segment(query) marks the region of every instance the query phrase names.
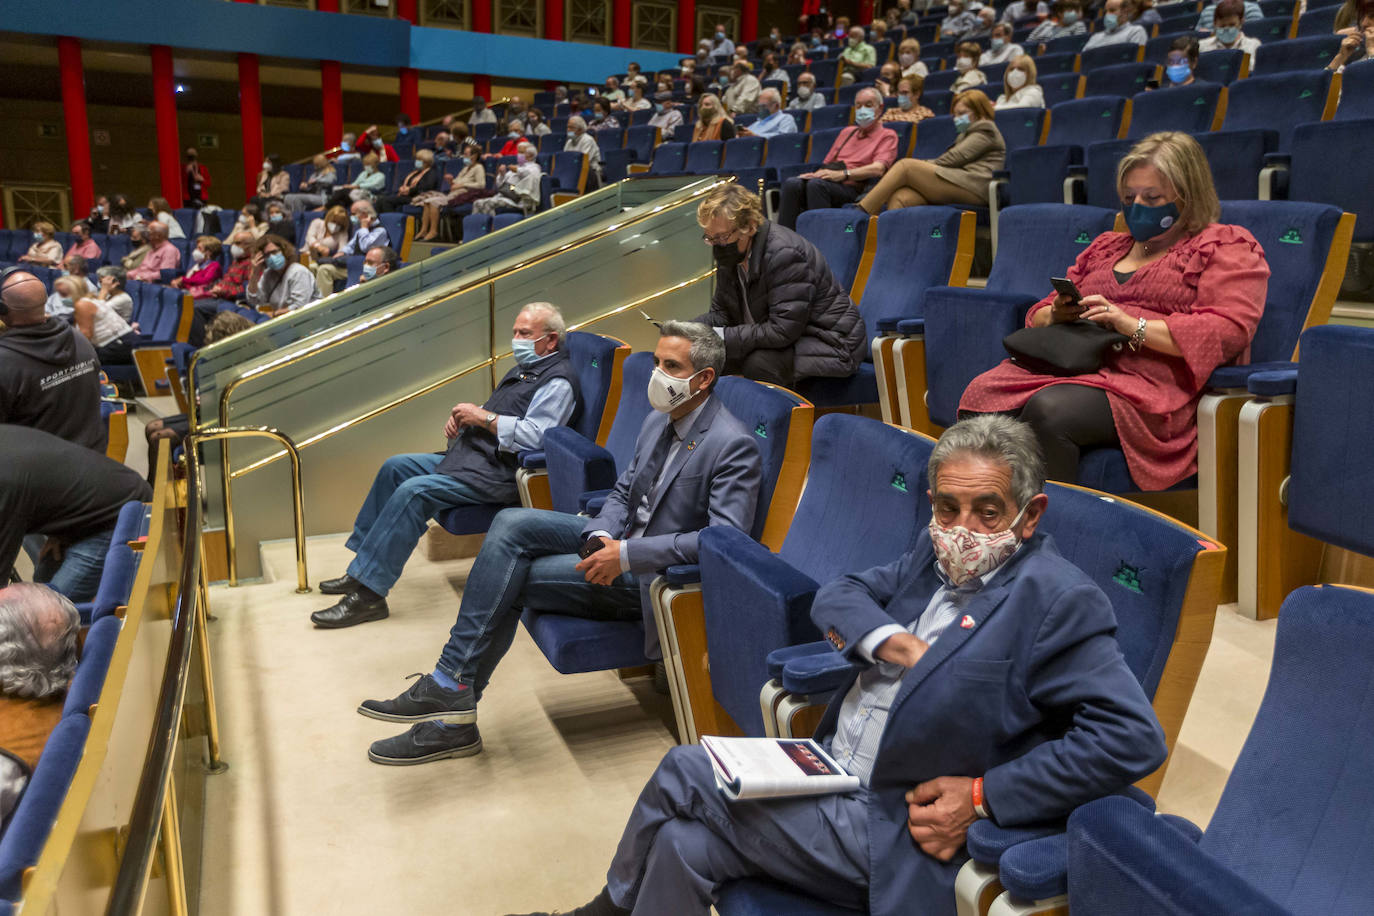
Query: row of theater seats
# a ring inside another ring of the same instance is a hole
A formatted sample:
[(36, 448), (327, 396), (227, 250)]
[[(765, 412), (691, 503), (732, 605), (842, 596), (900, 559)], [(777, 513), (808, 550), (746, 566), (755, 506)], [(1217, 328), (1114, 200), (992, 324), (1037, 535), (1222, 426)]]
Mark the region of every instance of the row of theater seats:
[(48, 738), (28, 786), (0, 836), (0, 914), (9, 914), (23, 895), (24, 872), (36, 864), (83, 755), (94, 712), (123, 626), (123, 609), (128, 605), (148, 528), (148, 504), (131, 501), (120, 510), (95, 600), (78, 605), (83, 625), (78, 666), (67, 691), (60, 722)]

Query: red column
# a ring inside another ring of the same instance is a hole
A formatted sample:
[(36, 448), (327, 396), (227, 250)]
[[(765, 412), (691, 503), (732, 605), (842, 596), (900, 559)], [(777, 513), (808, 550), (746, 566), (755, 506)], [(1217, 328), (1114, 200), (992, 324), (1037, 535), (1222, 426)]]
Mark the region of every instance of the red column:
[(256, 191), (256, 179), (264, 159), (264, 146), (259, 65), (258, 57), (254, 54), (240, 53), (238, 59), (240, 110), (241, 114), (243, 168), (245, 185), (245, 197), (252, 197)]
[(564, 40), (564, 0), (544, 0), (544, 38), (551, 40)]
[(329, 149), (339, 145), (343, 132), (343, 105), (341, 83), (341, 64), (337, 61), (324, 60), (320, 62), (322, 95), (322, 118), (324, 147)]
[[(400, 111), (411, 117), (412, 123), (418, 123), (420, 119), (420, 101), (418, 79), (418, 72), (415, 68), (405, 67), (399, 69)], [(418, 20), (417, 0), (396, 0), (397, 17), (416, 25)]]
[(72, 212), (80, 218), (89, 212), (94, 202), (93, 170), (90, 149), (90, 141), (84, 85), (84, 73), (81, 46), (78, 40), (70, 37), (58, 37), (57, 42), (62, 96), (64, 112), (70, 180), (72, 191)]
[(622, 47), (631, 47), (631, 0), (613, 0), (612, 45)]
[(873, 0), (860, 0), (857, 24), (864, 24), (871, 23), (874, 18), (874, 4)]
[(696, 24), (695, 0), (680, 0), (678, 7), (679, 16), (677, 49), (679, 54), (686, 56), (694, 54), (697, 37), (695, 34)]
[[(741, 12), (741, 41), (748, 42), (756, 40), (758, 36), (758, 26), (759, 0), (743, 0)], [(869, 4), (871, 9), (871, 0), (866, 0)]]
[(182, 205), (181, 151), (179, 142), (175, 95), (175, 81), (171, 48), (163, 45), (152, 45), (150, 49), (160, 180), (162, 195), (174, 209)]
[[(472, 25), (472, 31), (482, 33), (491, 33), (493, 20), (492, 15), (492, 0), (472, 0), (471, 7), (473, 20)], [(479, 95), (490, 101), (492, 100), (492, 86), (490, 76), (485, 74), (474, 74), (473, 79), (474, 95)]]

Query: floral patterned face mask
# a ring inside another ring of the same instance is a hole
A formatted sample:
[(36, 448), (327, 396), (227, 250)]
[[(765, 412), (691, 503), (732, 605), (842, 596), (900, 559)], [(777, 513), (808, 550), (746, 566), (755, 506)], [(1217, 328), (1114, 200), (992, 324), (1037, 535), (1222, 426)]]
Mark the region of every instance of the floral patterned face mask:
[(999, 567), (1015, 552), (1021, 541), (1015, 532), (1025, 512), (1024, 506), (1007, 529), (990, 534), (972, 531), (962, 526), (944, 528), (932, 517), (928, 527), (938, 562), (956, 588), (976, 577), (983, 576)]

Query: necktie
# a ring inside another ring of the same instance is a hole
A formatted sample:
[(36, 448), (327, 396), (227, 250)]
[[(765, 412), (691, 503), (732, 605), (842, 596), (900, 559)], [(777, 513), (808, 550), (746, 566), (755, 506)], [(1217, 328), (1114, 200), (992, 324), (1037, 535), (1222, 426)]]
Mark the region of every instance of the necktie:
[(648, 458), (638, 470), (631, 487), (630, 498), (628, 507), (632, 517), (636, 514), (641, 503), (652, 490), (659, 477), (671, 447), (676, 438), (675, 426), (670, 419)]

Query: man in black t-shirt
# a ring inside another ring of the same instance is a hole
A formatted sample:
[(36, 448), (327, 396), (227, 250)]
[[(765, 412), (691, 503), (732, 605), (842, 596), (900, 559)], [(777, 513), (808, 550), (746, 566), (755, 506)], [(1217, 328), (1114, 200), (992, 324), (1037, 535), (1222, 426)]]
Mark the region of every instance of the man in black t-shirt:
[(2, 319), (8, 328), (0, 337), (0, 422), (36, 428), (101, 453), (107, 448), (108, 427), (101, 415), (100, 401), (99, 364), (93, 347), (81, 333), (61, 319), (48, 317), (45, 310), (47, 294), (44, 284), (28, 271), (10, 270), (0, 280), (0, 301), (4, 306)]
[(74, 602), (91, 600), (98, 586), (109, 541), (121, 507), (131, 500), (150, 501), (152, 489), (135, 471), (97, 452), (36, 429), (12, 425), (0, 425), (0, 578), (6, 575), (12, 568), (25, 535), (46, 535), (48, 540), (40, 555), (34, 557), (36, 581), (45, 583)]

